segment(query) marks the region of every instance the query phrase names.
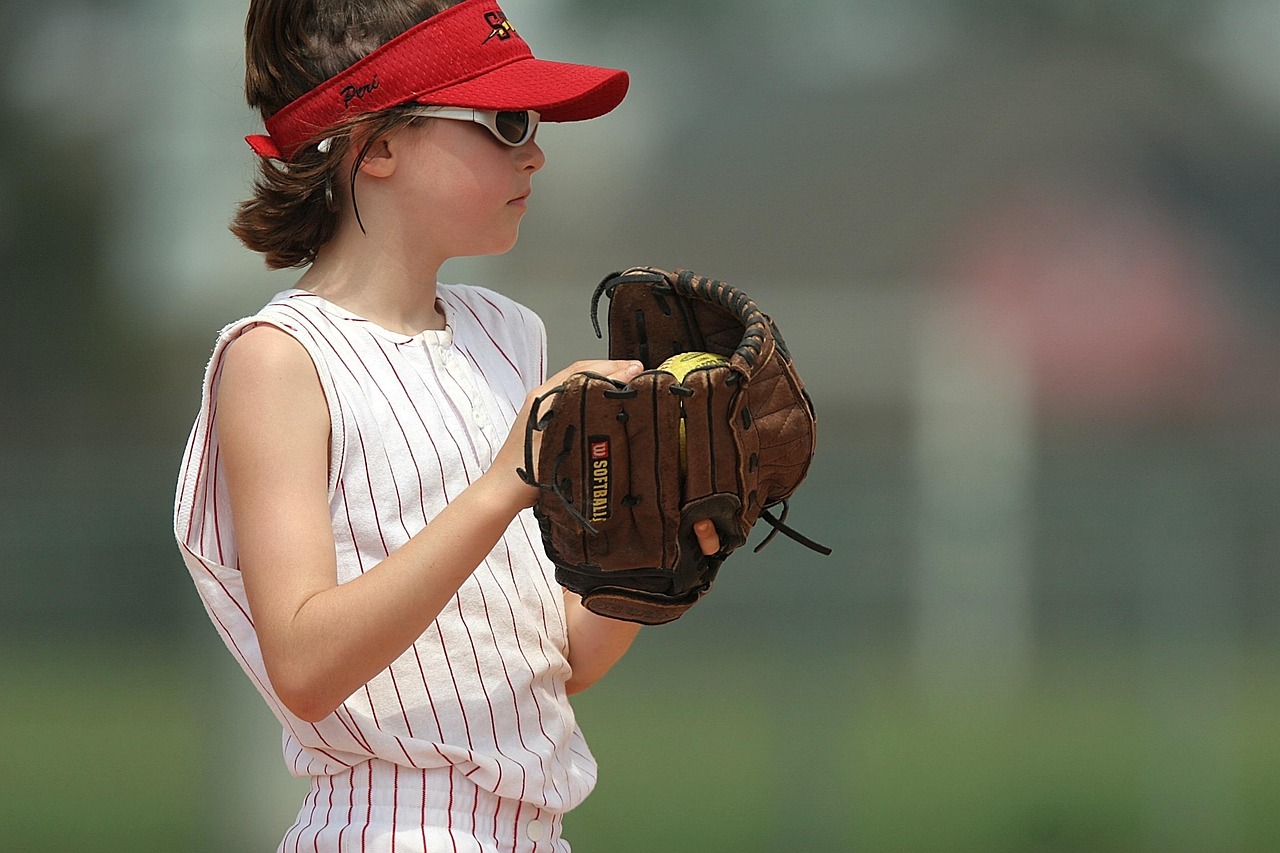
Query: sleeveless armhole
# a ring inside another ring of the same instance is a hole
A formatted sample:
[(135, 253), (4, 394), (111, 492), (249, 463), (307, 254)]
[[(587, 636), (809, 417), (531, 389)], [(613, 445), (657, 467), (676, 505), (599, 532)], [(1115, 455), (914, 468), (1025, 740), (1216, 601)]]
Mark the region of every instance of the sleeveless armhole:
[(217, 564), (233, 569), (235, 559), (228, 559), (234, 551), (234, 533), (228, 527), (230, 515), (225, 496), (219, 488), (221, 476), (217, 460), (219, 453), (215, 420), (218, 388), (226, 347), (246, 331), (258, 325), (270, 325), (283, 331), (301, 344), (309, 356), (325, 397), (330, 423), (327, 500), (332, 502), (341, 475), (346, 443), (346, 432), (341, 404), (332, 378), (309, 333), (288, 320), (261, 315), (233, 322), (219, 333), (203, 379), (200, 409), (188, 440), (182, 465), (174, 517), (174, 531), (180, 543), (204, 560), (214, 557), (201, 546), (210, 542), (220, 543)]
[(217, 389), (215, 371), (220, 372), (219, 368), (227, 346), (250, 329), (262, 325), (271, 326), (286, 333), (301, 345), (307, 353), (320, 384), (329, 415), (330, 429), (327, 498), (331, 503), (340, 478), (345, 451), (346, 437), (342, 409), (332, 377), (325, 361), (319, 352), (315, 341), (309, 331), (296, 325), (288, 320), (261, 315), (230, 324), (220, 334), (205, 380), (207, 405), (215, 401)]

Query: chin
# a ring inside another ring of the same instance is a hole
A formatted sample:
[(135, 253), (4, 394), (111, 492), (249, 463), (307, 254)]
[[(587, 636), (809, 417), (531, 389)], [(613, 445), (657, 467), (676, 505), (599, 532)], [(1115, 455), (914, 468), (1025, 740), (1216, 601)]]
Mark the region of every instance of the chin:
[(491, 255), (499, 255), (504, 254), (512, 250), (518, 242), (518, 231), (511, 235), (509, 239), (495, 244), (492, 250), (485, 253)]
[(478, 257), (502, 255), (510, 251), (516, 245), (519, 233), (518, 225), (508, 230), (504, 229), (503, 233), (490, 233), (486, 239), (476, 241), (467, 249), (458, 256)]

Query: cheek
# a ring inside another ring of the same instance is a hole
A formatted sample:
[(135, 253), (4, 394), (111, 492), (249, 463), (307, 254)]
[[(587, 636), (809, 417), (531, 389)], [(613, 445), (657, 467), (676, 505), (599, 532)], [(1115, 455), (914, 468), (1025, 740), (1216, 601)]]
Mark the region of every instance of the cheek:
[(487, 253), (506, 250), (513, 244), (523, 209), (507, 204), (519, 190), (510, 155), (486, 136), (485, 129), (452, 122), (442, 122), (419, 137), (415, 147), (405, 212), (422, 230), (424, 237), (442, 240), (458, 249)]
[(448, 209), (460, 216), (466, 216), (468, 212), (478, 212), (505, 204), (510, 198), (511, 180), (500, 164), (474, 158), (466, 158), (450, 154), (431, 159), (431, 165), (423, 170), (419, 186), (421, 190), (420, 197), (436, 206)]

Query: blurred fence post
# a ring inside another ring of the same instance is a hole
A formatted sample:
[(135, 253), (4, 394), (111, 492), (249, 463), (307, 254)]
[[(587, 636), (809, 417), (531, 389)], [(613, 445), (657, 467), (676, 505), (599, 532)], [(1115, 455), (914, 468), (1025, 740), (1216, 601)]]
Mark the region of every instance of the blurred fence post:
[(963, 697), (1001, 703), (1020, 698), (1031, 665), (1032, 623), (1029, 565), (1031, 498), (1034, 441), (1028, 367), (1013, 343), (987, 331), (979, 318), (958, 299), (939, 296), (922, 311), (916, 349), (914, 449), (918, 491), (913, 642), (915, 676), (926, 697), (947, 701)]
[(1145, 505), (1136, 533), (1141, 543), (1138, 592), (1142, 634), (1142, 677), (1147, 725), (1143, 754), (1147, 828), (1151, 849), (1166, 851), (1241, 850), (1247, 847), (1243, 838), (1238, 766), (1230, 702), (1238, 692), (1239, 617), (1235, 610), (1232, 525), (1222, 472), (1214, 467), (1212, 456), (1189, 447), (1157, 447), (1153, 455), (1139, 460), (1137, 491)]

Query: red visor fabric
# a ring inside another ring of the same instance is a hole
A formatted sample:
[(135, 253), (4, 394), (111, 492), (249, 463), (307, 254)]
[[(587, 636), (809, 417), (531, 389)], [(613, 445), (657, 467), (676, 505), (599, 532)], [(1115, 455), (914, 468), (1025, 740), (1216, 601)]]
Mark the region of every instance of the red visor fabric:
[(544, 121), (560, 122), (590, 119), (609, 112), (623, 100), (630, 81), (625, 71), (537, 59), (494, 0), (465, 0), (399, 35), (336, 76), (285, 106), (266, 121), (267, 134), (246, 137), (259, 156), (289, 160), (303, 144), (358, 114), (412, 102), (490, 110), (536, 109)]

